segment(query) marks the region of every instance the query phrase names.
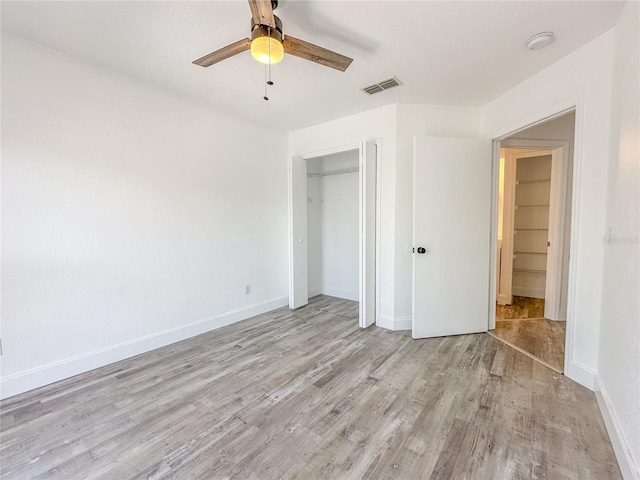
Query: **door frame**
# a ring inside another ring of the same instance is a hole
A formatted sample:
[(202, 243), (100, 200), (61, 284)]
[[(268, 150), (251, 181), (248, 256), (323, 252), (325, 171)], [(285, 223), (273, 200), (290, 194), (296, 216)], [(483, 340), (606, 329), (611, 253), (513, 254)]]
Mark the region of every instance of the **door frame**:
[[(563, 266), (565, 246), (565, 230), (567, 207), (569, 156), (569, 149), (570, 145), (568, 141), (546, 140), (536, 140), (509, 138), (501, 142), (500, 147), (520, 150), (509, 155), (505, 160), (505, 189), (503, 209), (503, 238), (502, 242), (503, 260), (505, 267), (500, 276), (501, 284), (508, 284), (504, 294), (508, 297), (512, 297), (512, 277), (514, 218), (515, 213), (513, 191), (506, 192), (507, 171), (512, 177), (515, 173), (515, 160), (522, 157), (552, 154), (549, 208), (549, 224), (548, 241), (550, 245), (547, 252), (546, 276), (545, 285), (545, 318), (557, 321), (566, 320), (566, 313), (561, 310), (562, 280), (565, 273)], [(510, 191), (515, 189), (515, 178), (511, 178)]]
[[(382, 142), (380, 137), (373, 140), (364, 140), (361, 142), (335, 146), (294, 155), (296, 157), (301, 158), (306, 161), (312, 159), (352, 151), (358, 151), (360, 156), (362, 155), (362, 145), (366, 142), (372, 143), (376, 145), (376, 179), (375, 192), (376, 196), (375, 207), (375, 291), (375, 312), (374, 316), (376, 325), (379, 321), (380, 315), (380, 302), (381, 298), (380, 291), (380, 267), (381, 205), (381, 157)], [(289, 210), (288, 227), (290, 234), (289, 262), (291, 263), (291, 242), (293, 241), (291, 235), (292, 220), (291, 213), (291, 205), (289, 205)], [(291, 286), (292, 278), (292, 271), (290, 266), (289, 273), (289, 283)], [(360, 189), (359, 202), (363, 202), (362, 193), (362, 189)], [(291, 305), (292, 292), (290, 287), (289, 296), (289, 301)], [(362, 266), (362, 259), (359, 257), (359, 265)], [(361, 291), (361, 285), (359, 285), (359, 291)], [(359, 162), (359, 169), (362, 168)], [(291, 190), (291, 184), (288, 189)], [(291, 174), (289, 171), (289, 178)]]
[(500, 153), (500, 145), (505, 139), (531, 127), (544, 123), (575, 111), (574, 140), (572, 171), (571, 227), (569, 257), (567, 303), (564, 368), (565, 375), (573, 379), (582, 378), (583, 374), (574, 367), (575, 323), (575, 313), (577, 270), (575, 250), (578, 242), (577, 234), (580, 230), (579, 221), (579, 200), (581, 193), (580, 177), (584, 116), (584, 96), (580, 95), (557, 104), (505, 127), (491, 135), (493, 145), (492, 168), (491, 224), (490, 251), (490, 284), (489, 313), (489, 330), (495, 330), (496, 301), (497, 239), (498, 188)]

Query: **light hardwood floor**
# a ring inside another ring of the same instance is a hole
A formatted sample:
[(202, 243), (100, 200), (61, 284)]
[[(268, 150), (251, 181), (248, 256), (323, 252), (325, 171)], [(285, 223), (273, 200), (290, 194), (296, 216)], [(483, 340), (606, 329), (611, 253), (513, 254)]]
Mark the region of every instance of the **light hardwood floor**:
[(419, 478), (524, 479), (617, 479), (621, 477), (593, 393), (484, 333), (414, 341), (408, 332), (393, 332), (374, 327), (364, 330), (358, 328), (356, 303), (318, 296), (307, 307), (294, 311), (284, 308), (6, 400), (1, 403), (1, 472), (4, 479), (51, 478), (80, 479), (99, 478), (302, 479)]
[(544, 299), (528, 298), (530, 297), (513, 296), (513, 300), (511, 305), (501, 305), (496, 302), (496, 320), (503, 320), (529, 318), (544, 318), (544, 309), (545, 303)]
[(516, 319), (503, 321), (497, 320), (495, 330), (490, 332), (493, 336), (527, 352), (560, 373), (564, 372), (564, 351), (566, 331), (566, 322), (553, 321), (543, 318), (535, 319)]
[(512, 305), (496, 305), (496, 328), (488, 333), (500, 340), (531, 355), (546, 365), (560, 373), (564, 372), (564, 352), (566, 332), (566, 322), (552, 321), (544, 318), (544, 299), (538, 299), (514, 296)]

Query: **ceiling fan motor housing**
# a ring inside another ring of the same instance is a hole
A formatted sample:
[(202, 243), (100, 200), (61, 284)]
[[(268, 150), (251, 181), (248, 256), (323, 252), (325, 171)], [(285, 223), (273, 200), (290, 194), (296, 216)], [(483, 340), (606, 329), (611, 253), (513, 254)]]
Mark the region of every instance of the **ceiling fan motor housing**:
[(266, 25), (256, 24), (252, 18), (251, 23), (251, 40), (264, 36), (270, 36), (276, 39), (282, 43), (283, 37), (282, 23), (278, 16), (274, 15), (274, 19), (276, 24), (276, 29), (271, 28), (271, 35), (269, 35), (269, 31), (270, 27)]

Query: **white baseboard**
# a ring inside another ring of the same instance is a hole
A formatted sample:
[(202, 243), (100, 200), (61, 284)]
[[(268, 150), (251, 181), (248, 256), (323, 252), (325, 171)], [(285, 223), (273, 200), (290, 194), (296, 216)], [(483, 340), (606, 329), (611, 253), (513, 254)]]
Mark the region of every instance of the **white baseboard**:
[(412, 330), (412, 317), (410, 316), (399, 316), (394, 318), (394, 330)]
[(393, 317), (385, 315), (380, 315), (378, 320), (376, 324), (379, 327), (395, 331), (404, 330), (412, 330), (412, 317)]
[(315, 287), (308, 290), (308, 297), (311, 298), (316, 296), (322, 294), (322, 288), (320, 287)]
[(573, 360), (567, 365), (565, 365), (565, 376), (571, 379), (592, 391), (595, 389), (595, 379), (596, 373), (593, 369)]
[(359, 301), (359, 291), (353, 291), (338, 289), (330, 287), (323, 287), (321, 293), (327, 295), (339, 298), (355, 301)]
[(537, 288), (513, 285), (512, 292), (514, 296), (521, 296), (530, 298), (545, 299), (545, 288)]
[(596, 385), (595, 395), (608, 433), (624, 480), (636, 480), (640, 479), (640, 470), (637, 463), (632, 456), (631, 450), (622, 430), (620, 422), (613, 407), (612, 403), (599, 375), (597, 372), (595, 377)]
[(276, 299), (245, 307), (208, 318), (112, 346), (4, 377), (0, 381), (0, 398), (6, 398), (46, 385), (134, 356), (195, 336), (202, 334), (275, 309), (288, 305), (288, 297), (281, 297)]
[(376, 326), (390, 330), (394, 330), (393, 325), (394, 327), (393, 317), (392, 317), (380, 314), (377, 321)]

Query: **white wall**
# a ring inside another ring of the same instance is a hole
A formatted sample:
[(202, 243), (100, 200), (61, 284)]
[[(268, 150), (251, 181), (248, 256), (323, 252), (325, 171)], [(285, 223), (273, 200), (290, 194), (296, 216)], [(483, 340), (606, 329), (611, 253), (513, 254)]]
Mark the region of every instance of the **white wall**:
[(579, 188), (573, 192), (572, 214), (578, 228), (571, 232), (572, 253), (571, 264), (576, 267), (572, 285), (575, 301), (573, 310), (568, 312), (569, 321), (573, 317), (573, 325), (568, 325), (568, 340), (573, 346), (573, 356), (565, 366), (567, 376), (593, 389), (598, 362), (602, 282), (603, 250), (602, 236), (604, 232), (606, 213), (606, 189), (604, 181), (607, 177), (607, 159), (609, 155), (609, 137), (612, 82), (613, 32), (610, 31), (533, 76), (488, 104), (482, 110), (482, 135), (488, 138), (494, 138), (542, 119), (553, 112), (577, 103), (576, 124), (578, 142), (575, 146), (574, 184)]
[(605, 242), (604, 253), (603, 284), (598, 372), (599, 399), (610, 413), (608, 426), (624, 477), (640, 479), (640, 282), (639, 278), (640, 256), (640, 131), (639, 18), (640, 12), (639, 3), (627, 1), (624, 6), (615, 31), (615, 54), (610, 155), (612, 160), (608, 163), (608, 195), (606, 199), (606, 234), (611, 228), (614, 235)]
[[(4, 397), (285, 304), (287, 285), (287, 238), (286, 135), (222, 116), (152, 86), (3, 33), (2, 42), (2, 389)], [(244, 295), (244, 284), (251, 284), (251, 295)]]
[[(357, 172), (335, 175), (320, 176), (320, 191), (322, 286), (322, 293), (351, 300), (359, 300), (359, 176)], [(325, 172), (359, 167), (359, 151), (355, 150), (325, 157), (321, 161), (321, 171)]]

